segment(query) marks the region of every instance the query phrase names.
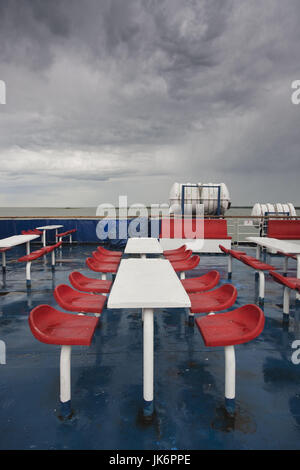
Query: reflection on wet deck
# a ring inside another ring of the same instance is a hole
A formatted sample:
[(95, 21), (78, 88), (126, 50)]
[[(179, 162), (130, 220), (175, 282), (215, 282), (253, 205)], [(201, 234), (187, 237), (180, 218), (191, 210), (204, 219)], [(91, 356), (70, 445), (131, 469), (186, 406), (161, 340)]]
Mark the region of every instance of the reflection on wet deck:
[[(6, 364), (0, 366), (1, 376), (0, 397), (1, 449), (258, 449), (299, 449), (300, 427), (300, 366), (291, 362), (293, 340), (300, 339), (300, 312), (295, 306), (295, 297), (291, 295), (291, 311), (289, 325), (282, 325), (282, 287), (267, 277), (264, 309), (266, 320), (264, 331), (256, 340), (236, 347), (237, 367), (237, 409), (234, 417), (228, 416), (224, 408), (224, 348), (206, 348), (197, 329), (190, 326), (184, 309), (164, 310), (155, 315), (155, 416), (152, 422), (145, 422), (142, 413), (142, 333), (141, 312), (134, 310), (104, 310), (91, 347), (73, 347), (72, 352), (72, 406), (75, 412), (71, 420), (63, 422), (58, 419), (59, 361), (60, 347), (40, 343), (33, 338), (28, 325), (28, 314), (32, 308), (42, 303), (56, 306), (52, 293), (55, 286), (61, 283), (68, 283), (68, 275), (73, 269), (97, 278), (85, 265), (85, 260), (95, 247), (85, 245), (69, 247), (64, 245), (60, 259), (58, 253), (56, 271), (52, 273), (51, 262), (37, 261), (33, 264), (31, 290), (26, 289), (24, 270), (16, 260), (25, 250), (17, 248), (7, 255), (7, 271), (0, 290), (0, 339), (6, 344)], [(251, 271), (241, 263), (234, 261), (232, 281), (239, 291), (235, 307), (258, 301), (258, 284)], [(192, 274), (198, 276), (213, 268), (220, 271), (222, 284), (227, 282), (227, 259), (223, 256), (202, 255), (199, 267)], [(273, 255), (268, 261), (282, 269), (282, 258)], [(290, 275), (295, 275), (296, 263), (289, 264)], [(254, 254), (253, 248), (246, 248), (248, 254)]]

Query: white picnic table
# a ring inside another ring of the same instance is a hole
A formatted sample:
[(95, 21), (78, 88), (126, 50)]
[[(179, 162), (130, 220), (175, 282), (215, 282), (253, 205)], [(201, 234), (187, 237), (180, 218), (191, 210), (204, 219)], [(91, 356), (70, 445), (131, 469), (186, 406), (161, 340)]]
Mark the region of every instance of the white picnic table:
[(146, 258), (146, 254), (157, 254), (159, 255), (163, 253), (163, 249), (158, 240), (159, 239), (153, 238), (138, 237), (134, 237), (128, 239), (124, 252), (126, 254), (140, 254), (141, 258)]
[[(0, 239), (0, 248), (11, 248), (18, 245), (26, 243), (26, 254), (30, 254), (30, 241), (39, 238), (39, 235), (16, 235), (2, 239)], [(6, 267), (6, 253), (2, 251), (2, 270), (5, 271)]]
[(181, 282), (169, 261), (164, 259), (131, 259), (122, 259), (117, 274), (108, 299), (107, 308), (112, 309), (126, 308), (135, 309), (142, 309), (143, 325), (143, 362), (144, 366), (143, 379), (144, 415), (151, 416), (153, 412), (154, 386), (153, 382), (154, 362), (154, 312), (156, 309), (171, 308), (189, 308), (191, 305), (190, 300)]
[[(297, 278), (300, 278), (300, 245), (296, 243), (290, 242), (284, 240), (280, 240), (275, 238), (263, 237), (246, 237), (246, 240), (257, 244), (257, 256), (259, 259), (259, 247), (265, 247), (272, 250), (286, 254), (295, 254), (297, 259)], [(300, 299), (300, 293), (296, 293), (297, 299)]]
[(48, 226), (36, 227), (36, 228), (43, 231), (42, 240), (44, 248), (46, 245), (46, 231), (49, 230), (55, 230), (57, 236), (58, 230), (58, 229), (63, 227), (63, 225), (46, 225)]

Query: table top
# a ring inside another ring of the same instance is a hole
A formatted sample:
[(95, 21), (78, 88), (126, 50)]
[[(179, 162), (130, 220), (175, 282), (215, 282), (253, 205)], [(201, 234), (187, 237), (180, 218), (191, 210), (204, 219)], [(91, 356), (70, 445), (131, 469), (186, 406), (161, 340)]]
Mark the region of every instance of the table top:
[(108, 308), (179, 308), (190, 307), (190, 300), (181, 282), (169, 261), (164, 259), (122, 259), (108, 299)]
[(62, 225), (49, 225), (47, 226), (37, 227), (38, 230), (48, 230), (61, 228), (64, 226)]
[(288, 241), (276, 239), (277, 238), (261, 237), (246, 237), (247, 242), (248, 241), (253, 242), (261, 246), (262, 246), (286, 253), (292, 253), (296, 254), (299, 253), (300, 255), (300, 244), (288, 242)]
[(124, 253), (129, 254), (163, 254), (163, 249), (160, 244), (156, 238), (135, 237), (137, 238), (129, 238), (125, 248)]
[(18, 245), (31, 241), (37, 238), (39, 238), (39, 235), (16, 235), (14, 236), (9, 237), (2, 239), (0, 239), (0, 248), (12, 247)]

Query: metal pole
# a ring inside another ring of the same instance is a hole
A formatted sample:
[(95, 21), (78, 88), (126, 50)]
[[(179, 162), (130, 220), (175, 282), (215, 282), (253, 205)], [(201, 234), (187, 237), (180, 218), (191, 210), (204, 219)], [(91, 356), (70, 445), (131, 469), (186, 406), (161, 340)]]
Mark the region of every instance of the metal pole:
[(221, 201), (221, 188), (222, 187), (218, 186), (218, 202), (217, 215), (220, 215), (221, 211), (220, 209)]
[(71, 345), (61, 345), (60, 366), (60, 393), (61, 413), (62, 418), (68, 418), (71, 414)]
[(227, 346), (224, 348), (225, 358), (225, 402), (226, 408), (229, 412), (233, 412), (235, 408), (235, 382), (236, 368), (235, 353), (234, 346)]
[(182, 218), (184, 215), (184, 206), (185, 190), (185, 185), (182, 185), (182, 193), (181, 202), (181, 206)]
[(148, 417), (152, 415), (154, 410), (153, 402), (154, 396), (154, 330), (154, 326), (153, 309), (145, 308), (143, 311), (143, 387), (144, 409), (144, 416)]

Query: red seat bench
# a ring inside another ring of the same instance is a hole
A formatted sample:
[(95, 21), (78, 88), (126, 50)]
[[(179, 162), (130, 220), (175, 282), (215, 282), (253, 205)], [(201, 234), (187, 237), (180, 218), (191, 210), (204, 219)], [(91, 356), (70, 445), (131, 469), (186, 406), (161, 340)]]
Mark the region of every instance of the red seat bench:
[(66, 419), (72, 415), (71, 408), (71, 346), (75, 345), (86, 346), (90, 346), (98, 322), (98, 318), (87, 316), (81, 316), (59, 311), (48, 305), (39, 305), (30, 312), (29, 319), (29, 325), (32, 333), (38, 341), (48, 344), (61, 345), (60, 364), (60, 391), (61, 417)]
[(289, 319), (290, 294), (291, 289), (292, 290), (298, 290), (300, 287), (300, 279), (299, 279), (295, 277), (287, 277), (273, 271), (270, 271), (270, 275), (273, 279), (276, 282), (280, 284), (284, 287), (283, 296), (283, 321), (288, 321)]
[(254, 269), (259, 275), (259, 302), (262, 303), (264, 302), (265, 286), (265, 276), (264, 272), (267, 271), (272, 271), (278, 269), (273, 266), (268, 264), (261, 261), (256, 258), (249, 256), (241, 256), (240, 259), (243, 263)]
[(203, 232), (199, 233), (200, 237), (197, 237), (197, 233), (195, 233), (197, 225), (196, 224), (196, 219), (162, 219), (161, 223), (161, 227), (160, 238), (193, 238), (216, 239), (231, 239), (232, 237), (228, 236), (227, 229), (227, 221), (224, 219), (197, 219), (198, 223), (203, 221)]
[(23, 235), (42, 235), (43, 232), (37, 229), (30, 229), (28, 230), (22, 230), (21, 233)]
[(269, 220), (267, 230), (267, 237), (285, 240), (300, 240), (300, 220)]
[(108, 294), (110, 292), (112, 285), (112, 281), (108, 280), (100, 280), (92, 278), (85, 276), (79, 272), (75, 271), (69, 275), (69, 279), (74, 288), (80, 291), (96, 293)]
[(118, 269), (118, 264), (114, 263), (109, 263), (95, 260), (97, 259), (90, 257), (86, 259), (86, 263), (89, 268), (90, 269), (96, 272), (102, 273), (101, 274), (101, 276), (102, 280), (106, 280), (106, 275), (107, 273), (116, 274)]
[(123, 254), (121, 251), (118, 251), (108, 250), (101, 246), (98, 246), (97, 249), (101, 254), (112, 257), (121, 258)]
[(198, 266), (198, 265), (200, 261), (200, 257), (198, 255), (194, 255), (190, 258), (185, 260), (177, 261), (170, 261), (172, 266), (175, 271), (180, 273), (180, 278), (181, 280), (185, 279), (185, 271), (188, 271), (193, 269)]
[(62, 241), (62, 238), (68, 236), (69, 236), (69, 242), (72, 243), (72, 234), (76, 232), (78, 230), (76, 229), (72, 229), (61, 233), (56, 234), (56, 238), (57, 237), (59, 241)]
[(111, 264), (115, 264), (118, 266), (119, 266), (121, 259), (120, 257), (117, 257), (104, 254), (100, 253), (98, 250), (92, 252), (92, 257), (96, 260), (100, 262), (103, 262)]
[(276, 253), (282, 256), (283, 256), (284, 261), (283, 266), (283, 270), (284, 274), (287, 274), (288, 270), (288, 262), (289, 258), (290, 258), (297, 261), (297, 255), (294, 254), (284, 253), (280, 251), (279, 251)]
[(218, 347), (223, 346), (225, 355), (225, 405), (227, 410), (230, 414), (234, 412), (235, 408), (235, 395), (236, 369), (235, 350), (234, 346), (248, 342), (256, 338), (263, 330), (265, 322), (264, 314), (258, 306), (249, 304), (251, 305), (245, 305), (229, 312), (215, 315), (210, 315), (196, 319), (196, 324), (203, 338), (205, 345), (209, 347)]
[(246, 252), (231, 249), (227, 249), (227, 248), (220, 244), (219, 247), (221, 251), (227, 255), (228, 255), (228, 279), (231, 279), (232, 275), (232, 258), (235, 258), (239, 260), (241, 256), (246, 256)]
[(171, 262), (179, 261), (183, 261), (189, 259), (192, 255), (193, 254), (192, 250), (186, 250), (185, 252), (171, 255), (164, 255), (166, 259), (167, 259)]
[(99, 294), (83, 293), (76, 290), (65, 284), (63, 284), (56, 286), (53, 294), (56, 301), (63, 309), (76, 312), (85, 313), (93, 313), (97, 316), (101, 316), (100, 315), (106, 302), (106, 296)]
[(163, 253), (164, 256), (175, 255), (182, 254), (187, 250), (186, 245), (183, 245), (173, 250), (164, 250)]
[(208, 313), (217, 311), (226, 310), (232, 306), (235, 302), (237, 297), (237, 291), (236, 287), (231, 284), (225, 284), (215, 289), (207, 292), (195, 293), (189, 294), (191, 305), (189, 315), (192, 316), (196, 313)]
[(18, 259), (19, 262), (26, 262), (26, 281), (28, 288), (31, 284), (31, 262), (46, 255), (50, 253), (52, 254), (52, 269), (54, 269), (55, 263), (55, 249), (60, 246), (61, 246), (62, 242), (59, 242), (54, 245), (47, 246), (40, 249), (32, 252)]
[(228, 234), (227, 229), (227, 220), (223, 219), (213, 219), (199, 218), (195, 219), (169, 218), (165, 218), (161, 220), (160, 241), (164, 251), (172, 251), (181, 245), (186, 244), (186, 249), (190, 249), (197, 253), (220, 253), (219, 244), (220, 242), (228, 248), (231, 248), (231, 238)]
[(213, 270), (201, 276), (197, 277), (192, 277), (181, 281), (183, 286), (187, 293), (193, 293), (209, 291), (217, 285), (220, 279), (220, 274), (217, 270)]

